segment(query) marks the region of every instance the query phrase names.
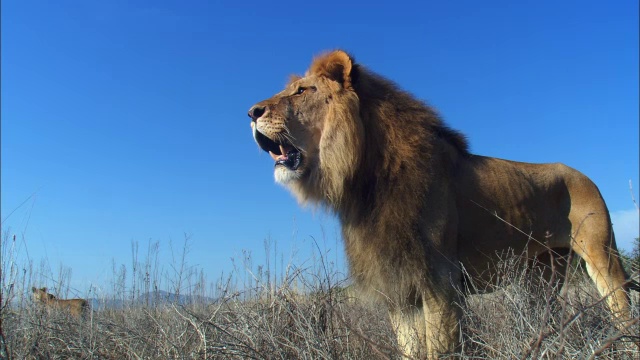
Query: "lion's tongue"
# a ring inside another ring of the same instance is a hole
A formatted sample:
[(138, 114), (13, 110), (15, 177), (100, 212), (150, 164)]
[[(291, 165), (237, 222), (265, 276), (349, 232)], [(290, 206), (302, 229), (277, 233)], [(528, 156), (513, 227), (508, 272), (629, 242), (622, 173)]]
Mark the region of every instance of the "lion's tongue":
[(279, 147), (281, 155), (278, 155), (270, 151), (269, 153), (270, 155), (274, 160), (275, 161), (285, 161), (289, 158), (287, 156), (288, 150), (283, 145), (279, 145)]

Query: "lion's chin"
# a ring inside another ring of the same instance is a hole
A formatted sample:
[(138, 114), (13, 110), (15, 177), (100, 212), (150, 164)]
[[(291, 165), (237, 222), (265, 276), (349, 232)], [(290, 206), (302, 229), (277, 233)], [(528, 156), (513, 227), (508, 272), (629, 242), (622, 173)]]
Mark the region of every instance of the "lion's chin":
[(300, 169), (292, 170), (283, 165), (275, 165), (274, 176), (276, 182), (286, 186), (294, 182), (299, 181), (301, 177), (301, 173)]

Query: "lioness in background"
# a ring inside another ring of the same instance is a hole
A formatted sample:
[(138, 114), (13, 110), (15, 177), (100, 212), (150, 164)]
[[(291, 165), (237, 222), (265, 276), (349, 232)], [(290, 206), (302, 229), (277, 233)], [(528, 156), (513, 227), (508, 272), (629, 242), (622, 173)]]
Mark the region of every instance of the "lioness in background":
[(407, 354), (432, 358), (455, 351), (459, 341), (459, 311), (456, 287), (463, 282), (462, 266), (471, 276), (493, 283), (498, 254), (510, 249), (549, 266), (553, 255), (574, 252), (586, 261), (588, 273), (620, 323), (630, 318), (628, 288), (638, 286), (628, 282), (617, 251), (608, 210), (596, 185), (580, 172), (562, 164), (528, 164), (470, 154), (464, 135), (446, 126), (433, 110), (388, 80), (364, 68), (343, 51), (334, 51), (316, 58), (304, 76), (293, 78), (282, 92), (251, 107), (249, 114), (255, 142), (275, 160), (275, 180), (289, 189), (301, 203), (316, 203), (330, 209), (340, 220), (351, 273), (356, 282), (388, 304), (400, 345)]
[(35, 287), (32, 287), (32, 291), (34, 300), (43, 304), (46, 308), (67, 311), (76, 318), (84, 317), (90, 309), (88, 302), (84, 299), (58, 299), (53, 295), (47, 292), (47, 288), (45, 287), (39, 289)]

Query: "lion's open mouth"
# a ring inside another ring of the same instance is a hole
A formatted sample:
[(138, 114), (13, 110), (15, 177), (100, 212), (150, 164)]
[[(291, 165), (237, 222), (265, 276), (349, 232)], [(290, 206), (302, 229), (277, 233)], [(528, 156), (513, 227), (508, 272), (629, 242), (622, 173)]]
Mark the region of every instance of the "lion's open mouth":
[(268, 152), (275, 161), (275, 166), (284, 166), (290, 170), (297, 170), (300, 165), (302, 157), (300, 151), (287, 142), (277, 143), (258, 131), (255, 131), (255, 139), (258, 144), (264, 151)]

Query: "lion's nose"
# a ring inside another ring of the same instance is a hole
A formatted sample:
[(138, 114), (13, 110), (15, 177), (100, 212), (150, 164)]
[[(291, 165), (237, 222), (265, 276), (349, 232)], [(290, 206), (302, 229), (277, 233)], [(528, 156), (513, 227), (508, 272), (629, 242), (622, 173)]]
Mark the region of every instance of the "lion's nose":
[(248, 115), (254, 122), (264, 114), (266, 109), (264, 106), (256, 105), (249, 110)]

